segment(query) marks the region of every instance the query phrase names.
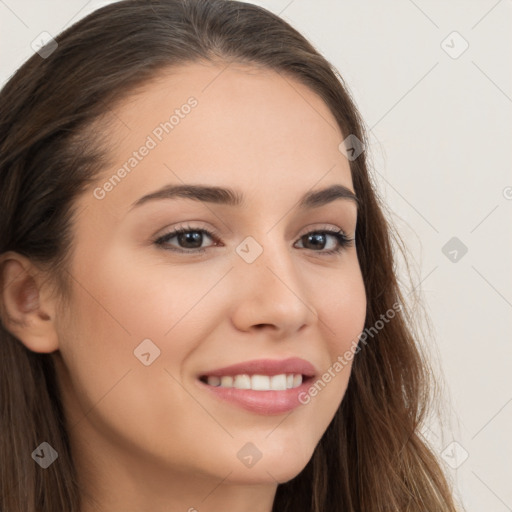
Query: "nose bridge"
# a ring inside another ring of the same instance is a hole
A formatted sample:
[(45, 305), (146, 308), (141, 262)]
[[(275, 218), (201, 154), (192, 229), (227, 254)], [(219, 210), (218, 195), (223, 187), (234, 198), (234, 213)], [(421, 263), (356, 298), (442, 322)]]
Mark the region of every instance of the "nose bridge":
[(276, 233), (261, 233), (257, 235), (258, 239), (252, 236), (248, 236), (237, 248), (237, 252), (243, 261), (240, 264), (242, 275), (245, 271), (247, 280), (254, 280), (261, 285), (265, 284), (269, 292), (283, 294), (283, 290), (287, 289), (284, 283), (291, 287), (297, 280), (296, 270), (293, 265), (292, 256), (286, 243)]
[(269, 234), (264, 233), (246, 237), (236, 249), (239, 257), (236, 266), (241, 289), (238, 298), (238, 319), (243, 318), (247, 328), (249, 323), (254, 325), (271, 324), (277, 327), (290, 330), (298, 329), (303, 325), (312, 321), (316, 317), (316, 313), (308, 302), (307, 292), (304, 288), (300, 273), (294, 263), (292, 248), (285, 243), (277, 230)]

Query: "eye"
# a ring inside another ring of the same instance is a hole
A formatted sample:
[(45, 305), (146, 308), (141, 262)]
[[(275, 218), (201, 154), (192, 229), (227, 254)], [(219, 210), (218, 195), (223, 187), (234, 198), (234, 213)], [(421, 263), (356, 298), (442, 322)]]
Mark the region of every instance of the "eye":
[(349, 237), (341, 230), (328, 228), (330, 229), (325, 229), (316, 231), (312, 231), (300, 237), (299, 241), (313, 246), (313, 248), (321, 246), (320, 249), (325, 248), (328, 238), (331, 237), (334, 241), (334, 247), (329, 250), (315, 250), (315, 252), (319, 252), (323, 255), (327, 255), (339, 253), (343, 250), (353, 245), (354, 239)]
[[(174, 246), (169, 249), (173, 251), (187, 253), (194, 253), (205, 252), (205, 249), (201, 247), (205, 235), (214, 240), (219, 241), (215, 233), (201, 228), (196, 228), (189, 226), (176, 229), (158, 238), (154, 243), (165, 248), (168, 245), (173, 245), (169, 242), (175, 238), (180, 245), (178, 248)], [(214, 245), (218, 245), (216, 242)]]
[[(205, 247), (202, 247), (205, 237), (209, 238), (214, 241), (213, 246), (221, 246), (219, 236), (214, 232), (201, 228), (197, 228), (190, 226), (186, 226), (174, 230), (157, 238), (153, 243), (164, 248), (164, 249), (182, 253), (205, 253)], [(344, 249), (353, 245), (354, 239), (349, 237), (341, 230), (328, 228), (309, 232), (301, 236), (298, 241), (302, 244), (302, 249), (310, 249), (323, 255), (327, 255), (339, 253)], [(335, 246), (328, 250), (323, 250), (328, 243), (330, 237), (331, 239), (331, 246)], [(170, 242), (175, 238), (178, 246)]]

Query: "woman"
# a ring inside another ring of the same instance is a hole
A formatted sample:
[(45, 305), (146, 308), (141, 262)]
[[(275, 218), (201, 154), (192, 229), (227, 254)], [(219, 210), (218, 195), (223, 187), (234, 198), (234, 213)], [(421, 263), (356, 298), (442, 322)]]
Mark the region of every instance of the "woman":
[(368, 174), (362, 120), (336, 72), (297, 31), (266, 9), (226, 0), (148, 1), (132, 0), (105, 6), (69, 28), (19, 69), (0, 92), (0, 153), (2, 317), (1, 343), (1, 511), (255, 511), (456, 511), (443, 471), (419, 432), (430, 394), (428, 363), (421, 358), (395, 277), (390, 232)]

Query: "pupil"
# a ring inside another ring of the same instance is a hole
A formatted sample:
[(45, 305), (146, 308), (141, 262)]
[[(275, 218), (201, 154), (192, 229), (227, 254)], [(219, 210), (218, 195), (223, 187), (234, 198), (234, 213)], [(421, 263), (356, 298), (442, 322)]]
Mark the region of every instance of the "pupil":
[(326, 243), (324, 239), (325, 235), (320, 233), (316, 233), (316, 234), (307, 235), (310, 240), (313, 240), (313, 246), (320, 247), (318, 246), (322, 246)]
[(185, 248), (197, 248), (201, 246), (202, 238), (202, 234), (198, 232), (189, 232), (187, 233), (183, 233), (179, 235), (179, 241), (180, 243), (184, 243), (186, 245), (191, 242), (192, 246), (188, 246)]

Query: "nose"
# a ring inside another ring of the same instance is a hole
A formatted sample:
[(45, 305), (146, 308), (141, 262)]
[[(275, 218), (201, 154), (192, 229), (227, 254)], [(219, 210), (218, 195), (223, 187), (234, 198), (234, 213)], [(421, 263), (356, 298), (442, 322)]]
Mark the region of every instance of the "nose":
[(319, 319), (316, 311), (308, 301), (308, 294), (300, 275), (300, 271), (292, 253), (298, 249), (290, 249), (284, 244), (272, 243), (268, 242), (263, 248), (263, 252), (251, 264), (241, 258), (236, 260), (234, 277), (239, 284), (235, 296), (235, 308), (231, 318), (234, 324), (240, 331), (268, 331), (269, 335), (278, 338), (290, 336), (307, 326), (313, 325)]

